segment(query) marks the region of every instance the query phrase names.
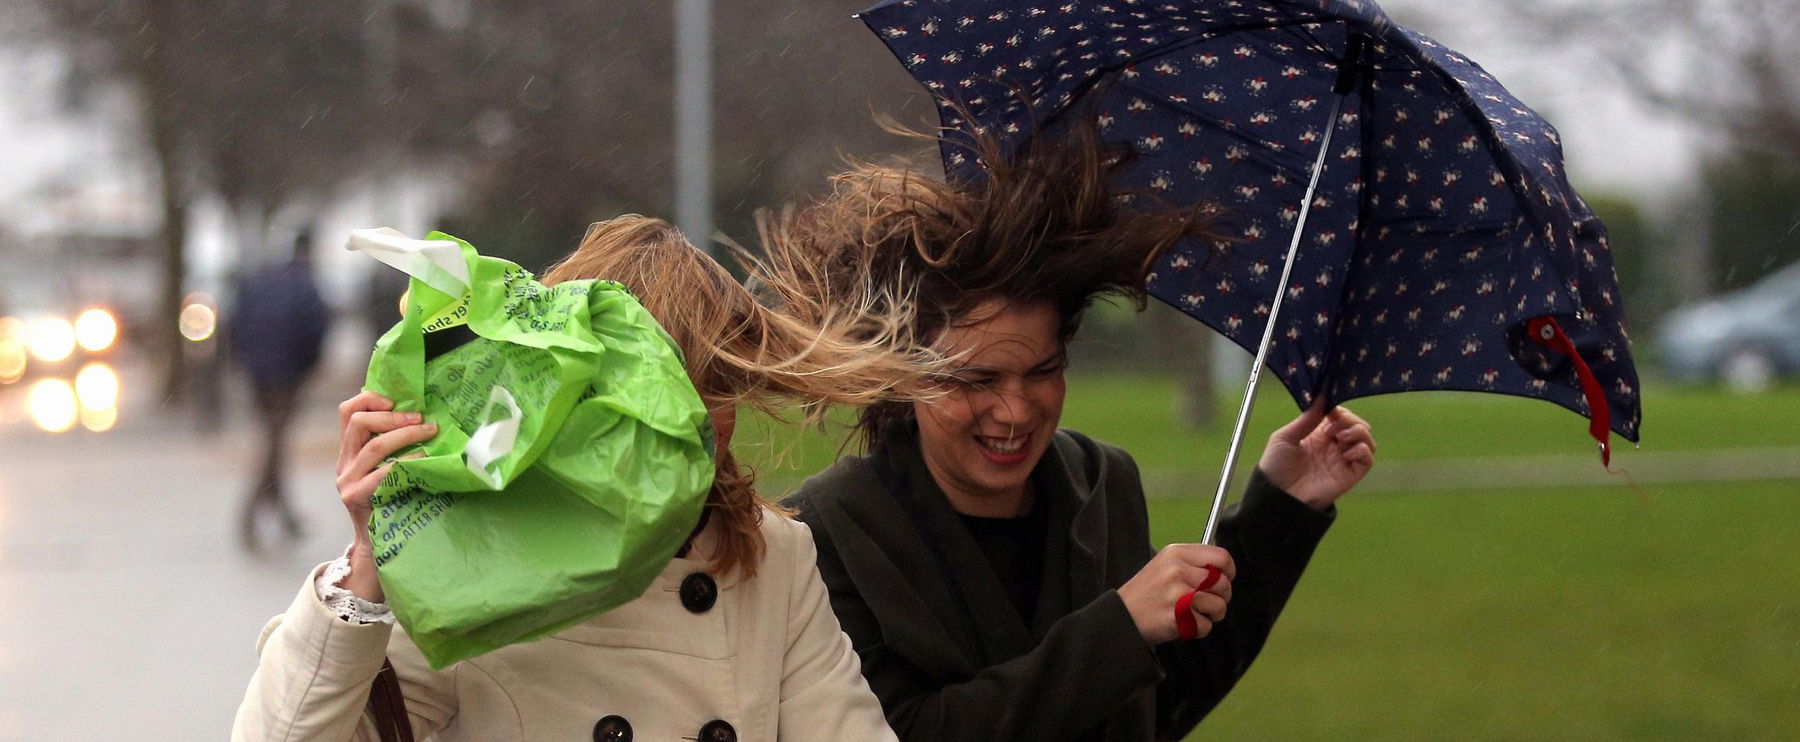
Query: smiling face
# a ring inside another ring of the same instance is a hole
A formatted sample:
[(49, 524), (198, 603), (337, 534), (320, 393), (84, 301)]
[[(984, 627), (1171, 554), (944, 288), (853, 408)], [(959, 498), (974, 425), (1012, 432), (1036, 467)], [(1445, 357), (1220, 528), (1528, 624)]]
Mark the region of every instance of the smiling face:
[(958, 512), (985, 517), (1014, 517), (1029, 508), (1026, 487), (1031, 472), (1047, 448), (1059, 422), (1065, 391), (1066, 355), (1056, 308), (1046, 302), (1011, 307), (996, 300), (981, 303), (970, 315), (974, 321), (944, 329), (936, 344), (948, 354), (966, 354), (948, 382), (948, 394), (932, 401), (914, 403), (923, 458), (934, 478)]

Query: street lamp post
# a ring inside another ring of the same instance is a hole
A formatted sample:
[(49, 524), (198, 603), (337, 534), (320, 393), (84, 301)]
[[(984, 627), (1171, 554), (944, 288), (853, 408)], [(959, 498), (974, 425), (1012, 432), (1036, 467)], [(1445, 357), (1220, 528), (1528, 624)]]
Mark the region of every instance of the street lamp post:
[(675, 70), (676, 74), (676, 125), (675, 150), (676, 172), (676, 224), (690, 241), (711, 253), (711, 196), (710, 179), (712, 118), (711, 92), (710, 0), (676, 0)]

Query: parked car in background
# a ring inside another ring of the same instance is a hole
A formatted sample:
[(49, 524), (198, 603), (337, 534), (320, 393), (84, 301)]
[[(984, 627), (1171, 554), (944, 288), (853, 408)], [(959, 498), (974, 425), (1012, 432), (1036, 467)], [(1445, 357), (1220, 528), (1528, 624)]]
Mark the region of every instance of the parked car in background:
[(1738, 390), (1766, 389), (1783, 376), (1800, 376), (1800, 262), (1775, 272), (1749, 287), (1671, 312), (1660, 328), (1659, 343), (1665, 369), (1674, 377), (1690, 381), (1719, 380)]

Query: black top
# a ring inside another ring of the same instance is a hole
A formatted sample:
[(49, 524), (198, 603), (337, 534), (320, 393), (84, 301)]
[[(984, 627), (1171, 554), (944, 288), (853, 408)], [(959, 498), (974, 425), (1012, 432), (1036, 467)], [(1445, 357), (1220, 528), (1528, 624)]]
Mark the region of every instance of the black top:
[(1032, 509), (1025, 516), (1008, 518), (991, 518), (958, 513), (964, 526), (985, 555), (996, 576), (1005, 587), (1013, 605), (1026, 625), (1032, 624), (1038, 602), (1043, 576), (1042, 561), (1048, 523), (1047, 508), (1043, 506), (1041, 498), (1034, 498)]
[(1218, 536), (1239, 567), (1228, 617), (1205, 639), (1146, 646), (1116, 590), (1154, 555), (1138, 468), (1122, 450), (1062, 429), (1032, 474), (1047, 525), (1041, 553), (1041, 590), (1029, 621), (1020, 616), (1005, 579), (936, 485), (919, 453), (914, 430), (890, 431), (874, 455), (846, 458), (808, 481), (786, 502), (811, 529), (832, 607), (860, 657), (862, 670), (898, 737), (905, 742), (1064, 742), (1093, 739), (1132, 742), (1181, 738), (1226, 695), (1258, 653), (1335, 511), (1316, 512), (1256, 474), (1241, 500), (1222, 515)]

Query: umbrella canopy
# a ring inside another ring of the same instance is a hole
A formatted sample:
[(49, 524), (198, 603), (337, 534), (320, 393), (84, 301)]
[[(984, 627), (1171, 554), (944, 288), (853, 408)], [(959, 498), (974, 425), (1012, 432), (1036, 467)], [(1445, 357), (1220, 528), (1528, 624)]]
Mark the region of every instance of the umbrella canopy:
[[(1267, 363), (1303, 408), (1321, 394), (1331, 403), (1377, 394), (1430, 389), (1494, 392), (1546, 399), (1588, 416), (1605, 457), (1607, 428), (1635, 442), (1641, 417), (1637, 383), (1604, 228), (1566, 181), (1557, 131), (1469, 59), (1392, 21), (1367, 0), (1114, 0), (1103, 2), (900, 0), (879, 5), (860, 16), (938, 100), (945, 129), (993, 134), (1010, 144), (1076, 116), (1094, 116), (1105, 140), (1129, 144), (1138, 155), (1116, 184), (1124, 193), (1147, 192), (1175, 205), (1217, 203), (1221, 230), (1232, 239), (1221, 261), (1213, 245), (1183, 244), (1162, 261), (1148, 290), (1254, 352), (1268, 336)], [(942, 151), (951, 178), (980, 178), (979, 164), (965, 160), (965, 149), (947, 142)]]

